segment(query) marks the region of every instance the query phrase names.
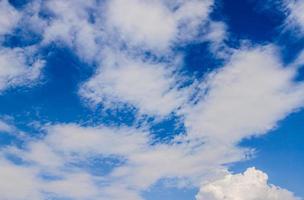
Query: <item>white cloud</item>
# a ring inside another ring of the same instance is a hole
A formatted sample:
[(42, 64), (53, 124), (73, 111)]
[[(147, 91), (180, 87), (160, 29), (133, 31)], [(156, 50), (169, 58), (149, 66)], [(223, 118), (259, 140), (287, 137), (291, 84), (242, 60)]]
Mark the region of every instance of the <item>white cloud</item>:
[(146, 113), (154, 115), (166, 115), (175, 110), (185, 102), (186, 98), (186, 94), (181, 90), (177, 89), (178, 84), (174, 74), (165, 63), (154, 63), (118, 53), (109, 52), (102, 57), (104, 58), (103, 63), (96, 75), (83, 85), (81, 89), (80, 94), (84, 97), (95, 103), (101, 103), (114, 105), (118, 103), (128, 103), (135, 106), (142, 113)]
[(264, 173), (254, 168), (249, 168), (242, 174), (234, 174), (236, 175), (228, 174), (223, 178), (206, 184), (202, 186), (199, 193), (197, 194), (196, 199), (199, 200), (254, 200), (299, 200), (299, 198), (295, 197), (292, 193), (287, 190), (273, 185), (268, 183), (268, 176)]
[(12, 6), (10, 4), (7, 0), (1, 0), (0, 3), (0, 36), (8, 33), (16, 26), (20, 18), (20, 15), (16, 9)]
[(40, 75), (41, 70), (45, 62), (39, 59), (33, 60), (33, 58), (30, 59), (28, 54), (31, 54), (27, 50), (19, 48), (9, 49), (11, 48), (2, 48), (0, 51), (0, 92), (10, 87), (14, 87), (20, 85), (32, 84), (30, 83), (37, 79)]
[(18, 166), (8, 161), (1, 158), (0, 163), (0, 174), (1, 178), (0, 183), (0, 188), (1, 198), (4, 200), (24, 200), (29, 199), (36, 200), (43, 199), (37, 188), (39, 184), (35, 177), (36, 170), (33, 168), (21, 166)]
[(44, 191), (51, 194), (50, 196), (57, 197), (62, 197), (71, 199), (75, 200), (79, 200), (88, 199), (88, 200), (99, 199), (99, 192), (92, 178), (89, 174), (79, 172), (81, 173), (71, 173), (67, 175), (62, 179), (46, 182), (44, 186), (42, 186), (43, 190)]
[(304, 2), (302, 1), (285, 1), (285, 3), (290, 12), (289, 11), (289, 15), (287, 19), (288, 21), (287, 20), (288, 25), (293, 25), (299, 26), (302, 31), (304, 30)]
[(198, 25), (205, 21), (211, 9), (210, 8), (213, 2), (208, 0), (202, 1), (193, 0), (189, 1), (167, 1), (157, 0), (153, 1), (139, 0), (130, 0), (126, 1), (118, 0), (109, 1), (106, 15), (108, 26), (118, 33), (124, 41), (132, 45), (140, 46), (144, 45), (146, 48), (158, 51), (167, 50), (171, 43), (176, 42), (177, 38), (182, 39), (189, 38), (194, 35)]
[(56, 149), (61, 151), (66, 154), (73, 154), (73, 153), (85, 155), (89, 155), (100, 154), (108, 156), (115, 155), (123, 156), (131, 154), (145, 147), (149, 141), (146, 133), (137, 130), (126, 128), (114, 129), (116, 128), (106, 128), (102, 127), (98, 128), (82, 128), (76, 125), (65, 125), (67, 126), (57, 125), (59, 126), (54, 126), (49, 129), (50, 134), (44, 140), (52, 147)]
[(127, 41), (131, 41), (131, 43), (136, 43), (145, 44), (145, 43), (153, 48), (158, 48), (162, 49), (166, 48), (171, 39), (175, 36), (177, 26), (176, 22), (171, 14), (170, 10), (163, 5), (160, 1), (153, 1), (131, 0), (126, 1), (120, 0), (109, 1), (108, 13), (107, 14), (109, 26), (113, 26), (113, 27), (118, 29), (122, 35)]
[(303, 83), (294, 83), (293, 80), (296, 74), (296, 68), (282, 66), (273, 48), (266, 47), (247, 50), (240, 50), (235, 53), (227, 64), (216, 72), (209, 76), (203, 84), (205, 88), (203, 92), (207, 90), (207, 94), (201, 98), (199, 102), (188, 110), (189, 114), (186, 114), (186, 126), (188, 127), (190, 137), (205, 137), (218, 140), (226, 143), (237, 142), (242, 138), (265, 133), (276, 126), (276, 123), (290, 113), (303, 106), (304, 100)]
[[(100, 199), (98, 196), (98, 191), (93, 179), (90, 175), (84, 172), (72, 172), (67, 171), (63, 174), (58, 170), (55, 178), (46, 179), (42, 178), (41, 175), (45, 175), (48, 171), (44, 168), (40, 168), (34, 165), (28, 165), (16, 164), (9, 161), (1, 157), (0, 166), (0, 176), (1, 174), (0, 186), (1, 198), (4, 200), (26, 200), (28, 199), (37, 200), (53, 198), (70, 198), (74, 200), (90, 199)], [(52, 176), (52, 170), (48, 173)]]
[(47, 44), (51, 42), (56, 42), (61, 41), (76, 51), (79, 56), (87, 61), (93, 61), (100, 48), (96, 40), (102, 35), (101, 27), (96, 26), (93, 22), (90, 21), (90, 11), (93, 12), (96, 8), (98, 6), (95, 1), (90, 0), (88, 1), (70, 1), (51, 0), (44, 2), (44, 7), (55, 16), (46, 20), (48, 23), (44, 23), (43, 32), (44, 30), (43, 39), (43, 43)]
[[(194, 185), (198, 184), (202, 178), (208, 179), (222, 173), (223, 168), (221, 164), (237, 161), (242, 157), (243, 153), (239, 149), (226, 146), (214, 149), (212, 145), (206, 145), (194, 148), (192, 144), (158, 144), (150, 145), (152, 141), (148, 134), (135, 129), (129, 128), (81, 127), (74, 124), (63, 124), (46, 127), (47, 134), (44, 138), (34, 140), (28, 143), (21, 149), (12, 147), (2, 150), (2, 155), (13, 155), (20, 158), (27, 165), (11, 163), (12, 167), (22, 170), (27, 176), (24, 181), (29, 181), (33, 184), (23, 184), (19, 186), (21, 190), (27, 190), (34, 194), (43, 196), (47, 195), (59, 197), (69, 197), (73, 199), (134, 199), (142, 199), (141, 192), (147, 189), (159, 180), (165, 178), (178, 178), (182, 180), (189, 180), (188, 182)], [(101, 176), (91, 174), (84, 168), (72, 163), (79, 163), (91, 158), (105, 158), (107, 157), (115, 157), (123, 161), (119, 166), (113, 166), (113, 171)], [(11, 193), (10, 200), (19, 200), (19, 194)], [(4, 189), (8, 187), (6, 180), (0, 179), (0, 187), (2, 183)], [(56, 178), (45, 179), (41, 178), (41, 174)], [(162, 164), (162, 168), (158, 167)], [(17, 177), (20, 172), (18, 170)]]

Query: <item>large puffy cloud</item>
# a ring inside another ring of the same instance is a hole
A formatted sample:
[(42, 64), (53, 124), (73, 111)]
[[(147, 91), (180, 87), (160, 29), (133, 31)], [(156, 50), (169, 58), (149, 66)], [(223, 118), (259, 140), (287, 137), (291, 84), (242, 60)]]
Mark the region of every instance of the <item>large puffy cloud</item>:
[(199, 193), (196, 197), (197, 200), (252, 200), (261, 200), (259, 199), (268, 200), (299, 200), (300, 198), (295, 197), (292, 193), (287, 190), (273, 185), (268, 183), (268, 176), (261, 171), (254, 168), (249, 168), (242, 174), (228, 174), (223, 178), (203, 185)]

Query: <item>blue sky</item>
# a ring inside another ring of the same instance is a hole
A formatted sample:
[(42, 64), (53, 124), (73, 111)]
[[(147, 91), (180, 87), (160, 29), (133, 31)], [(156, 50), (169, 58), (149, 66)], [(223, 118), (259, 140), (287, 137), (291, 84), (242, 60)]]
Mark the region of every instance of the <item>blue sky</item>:
[(304, 175), (303, 142), (304, 90), (304, 3), (300, 1), (204, 0), (87, 0), (0, 0), (0, 199), (7, 200), (47, 199), (56, 200), (219, 200), (299, 200), (304, 198), (303, 183)]

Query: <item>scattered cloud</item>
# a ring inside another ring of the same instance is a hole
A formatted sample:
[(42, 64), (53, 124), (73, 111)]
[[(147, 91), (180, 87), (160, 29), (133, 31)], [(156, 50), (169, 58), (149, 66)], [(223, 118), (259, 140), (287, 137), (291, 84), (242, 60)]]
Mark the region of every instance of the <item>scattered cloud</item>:
[[(43, 137), (29, 139), (21, 146), (9, 146), (0, 150), (0, 178), (0, 193), (2, 198), (11, 200), (68, 198), (77, 200), (88, 199), (138, 200), (143, 199), (141, 194), (159, 181), (165, 179), (175, 180), (175, 186), (187, 187), (191, 186), (198, 187), (203, 183), (197, 198), (206, 200), (237, 199), (293, 200), (298, 199), (290, 192), (267, 183), (267, 175), (253, 168), (248, 169), (244, 174), (228, 175), (226, 164), (248, 159), (253, 150), (236, 146), (242, 139), (266, 133), (276, 127), (277, 123), (289, 114), (303, 107), (304, 99), (304, 82), (294, 82), (298, 69), (296, 65), (284, 66), (275, 46), (269, 45), (265, 46), (245, 47), (236, 50), (222, 44), (228, 35), (226, 25), (222, 22), (213, 22), (209, 15), (213, 8), (213, 0), (126, 0), (98, 1), (66, 0), (33, 1), (27, 5), (33, 7), (27, 11), (17, 10), (5, 0), (0, 1), (0, 37), (11, 32), (21, 18), (38, 25), (35, 30), (43, 39), (37, 44), (21, 48), (0, 46), (0, 92), (12, 87), (31, 84), (40, 77), (45, 62), (34, 54), (51, 43), (63, 43), (73, 50), (80, 58), (96, 66), (96, 73), (80, 86), (79, 95), (94, 105), (101, 104), (109, 108), (127, 104), (136, 108), (141, 115), (164, 117), (174, 112), (185, 124), (186, 134), (175, 136), (171, 141), (161, 141), (156, 143), (149, 130), (149, 124), (128, 127), (82, 126), (73, 123), (52, 125), (45, 125), (42, 129)], [(180, 55), (172, 48), (193, 40), (212, 42), (214, 54), (218, 57), (221, 46), (230, 53), (222, 67), (200, 79), (184, 85), (184, 80), (194, 77), (184, 77), (179, 70), (183, 63)], [(103, 170), (105, 159), (114, 159), (107, 171), (100, 174), (93, 173), (87, 162), (101, 160), (94, 168)], [(298, 7), (292, 9), (291, 17), (297, 18), (300, 24), (302, 20)], [(8, 132), (12, 130), (10, 126), (0, 120), (0, 131)]]
[(18, 48), (1, 48), (0, 51), (0, 92), (10, 87), (14, 87), (20, 85), (31, 84), (32, 81), (37, 79), (40, 75), (41, 70), (44, 65), (44, 61), (37, 58), (33, 60), (31, 56), (31, 52), (24, 49)]

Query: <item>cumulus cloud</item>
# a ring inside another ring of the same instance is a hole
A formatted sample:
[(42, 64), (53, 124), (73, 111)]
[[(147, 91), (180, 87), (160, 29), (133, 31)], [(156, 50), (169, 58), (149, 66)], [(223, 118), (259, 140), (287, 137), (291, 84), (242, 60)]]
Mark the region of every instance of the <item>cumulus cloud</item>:
[(287, 190), (273, 185), (268, 183), (268, 176), (261, 171), (254, 168), (249, 168), (242, 174), (228, 174), (223, 178), (209, 183), (202, 186), (199, 193), (196, 197), (197, 200), (252, 200), (262, 199), (265, 200), (299, 200), (299, 198), (295, 197), (292, 193)]

